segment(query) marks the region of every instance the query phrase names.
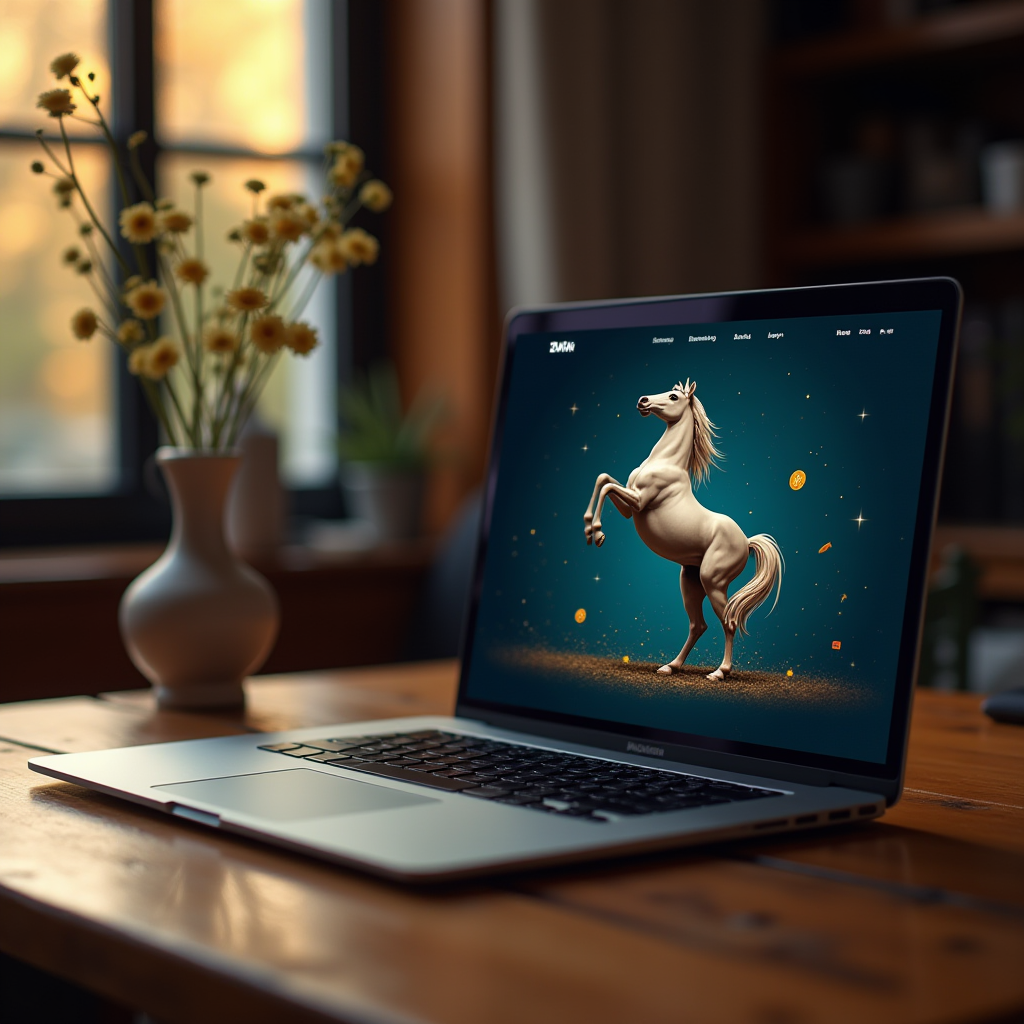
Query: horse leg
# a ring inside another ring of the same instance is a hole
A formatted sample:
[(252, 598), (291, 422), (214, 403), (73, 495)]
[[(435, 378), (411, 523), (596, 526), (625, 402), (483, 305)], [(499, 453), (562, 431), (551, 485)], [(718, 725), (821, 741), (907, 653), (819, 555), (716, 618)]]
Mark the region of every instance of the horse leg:
[[(624, 486), (615, 481), (611, 481), (603, 486), (600, 490), (591, 526), (591, 535), (594, 543), (599, 547), (603, 545), (605, 538), (601, 525), (601, 512), (605, 498), (613, 495), (620, 499), (621, 503), (634, 511), (640, 510), (640, 496), (639, 492)], [(622, 511), (619, 502), (614, 502), (616, 508)]]
[(695, 566), (682, 566), (680, 576), (680, 587), (685, 610), (689, 619), (689, 635), (683, 647), (675, 659), (657, 670), (661, 674), (669, 674), (680, 669), (693, 647), (707, 628), (703, 615), (703, 604), (706, 594), (704, 587), (700, 579), (699, 568)]
[(586, 544), (590, 545), (593, 540), (593, 533), (592, 524), (594, 517), (594, 508), (598, 501), (601, 489), (608, 483), (618, 483), (609, 473), (601, 473), (596, 480), (595, 487), (586, 511), (584, 515)]
[(733, 647), (736, 625), (726, 620), (727, 590), (728, 583), (721, 584), (707, 580), (702, 580), (703, 584), (715, 613), (722, 623), (725, 634), (725, 649), (722, 661), (718, 668), (707, 675), (707, 679), (721, 681), (731, 672)]

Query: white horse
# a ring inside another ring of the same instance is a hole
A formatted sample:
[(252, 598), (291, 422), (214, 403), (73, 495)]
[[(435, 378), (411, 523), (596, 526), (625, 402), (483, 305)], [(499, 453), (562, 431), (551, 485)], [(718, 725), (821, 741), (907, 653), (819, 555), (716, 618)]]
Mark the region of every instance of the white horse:
[[(601, 512), (606, 497), (625, 518), (632, 518), (638, 535), (653, 552), (681, 566), (680, 583), (683, 603), (690, 622), (688, 638), (676, 658), (657, 670), (666, 675), (680, 668), (707, 626), (702, 613), (706, 595), (725, 630), (725, 652), (720, 666), (706, 677), (720, 681), (731, 672), (735, 632), (745, 633), (748, 616), (776, 589), (777, 604), (784, 562), (776, 540), (764, 533), (748, 538), (733, 519), (705, 508), (694, 497), (691, 481), (706, 480), (720, 453), (714, 446), (715, 430), (700, 401), (695, 398), (696, 383), (688, 380), (664, 394), (640, 397), (637, 408), (643, 418), (652, 414), (665, 422), (665, 430), (646, 460), (631, 472), (625, 487), (605, 472), (598, 476), (584, 519), (586, 542), (602, 546), (606, 538), (602, 529)], [(727, 586), (742, 573), (752, 550), (755, 557), (755, 576), (729, 599)]]

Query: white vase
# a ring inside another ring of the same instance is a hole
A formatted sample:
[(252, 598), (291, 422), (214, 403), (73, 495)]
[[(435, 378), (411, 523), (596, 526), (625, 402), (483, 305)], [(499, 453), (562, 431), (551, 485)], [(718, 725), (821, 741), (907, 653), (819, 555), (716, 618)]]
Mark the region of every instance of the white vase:
[(155, 456), (169, 486), (173, 512), (172, 536), (163, 555), (129, 585), (120, 603), (119, 620), (123, 640), (133, 664), (153, 683), (159, 707), (185, 709), (238, 706), (244, 703), (243, 679), (263, 664), (276, 639), (280, 614), (276, 596), (268, 581), (231, 552), (224, 537), (225, 504), (241, 458), (236, 454), (207, 453), (164, 446)]

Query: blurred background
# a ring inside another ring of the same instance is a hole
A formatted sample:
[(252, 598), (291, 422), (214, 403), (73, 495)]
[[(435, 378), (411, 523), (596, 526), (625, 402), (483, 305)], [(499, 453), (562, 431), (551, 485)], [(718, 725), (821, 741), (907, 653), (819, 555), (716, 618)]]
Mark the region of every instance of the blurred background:
[[(75, 240), (74, 225), (29, 164), (37, 158), (35, 97), (52, 85), (48, 61), (71, 49), (94, 72), (119, 140), (144, 127), (156, 143), (145, 151), (161, 195), (177, 197), (195, 167), (211, 172), (209, 237), (219, 240), (247, 209), (241, 182), (258, 176), (274, 191), (317, 192), (324, 142), (351, 138), (397, 195), (392, 210), (364, 225), (382, 238), (382, 260), (319, 291), (313, 314), (325, 343), (310, 360), (283, 361), (262, 402), (261, 415), (280, 437), (280, 468), (290, 507), (289, 546), (270, 571), (286, 605), (286, 629), (268, 671), (450, 653), (416, 641), (426, 592), (458, 605), (458, 536), (472, 531), (472, 497), (483, 476), (503, 314), (515, 304), (946, 274), (963, 282), (966, 304), (921, 682), (946, 688), (989, 690), (1024, 681), (1024, 0), (370, 0), (0, 0), (0, 606), (78, 609), (66, 581), (104, 580), (114, 607), (128, 562), (90, 554), (131, 541), (150, 554), (168, 528), (166, 504), (146, 483), (146, 461), (160, 438), (116, 352), (72, 339), (69, 317), (91, 298), (86, 283), (60, 265), (60, 251)], [(405, 401), (425, 392), (443, 394), (448, 414), (437, 435), (422, 529), (427, 539), (380, 554), (316, 551), (324, 525), (346, 521), (337, 450), (339, 390), (385, 359), (394, 364)], [(364, 645), (310, 648), (310, 633), (341, 628), (321, 608), (363, 600), (382, 573), (390, 582), (373, 614), (390, 622)], [(110, 158), (84, 125), (79, 170), (100, 207), (114, 204)], [(90, 682), (108, 689), (139, 682), (113, 654)], [(210, 243), (215, 278), (230, 272), (230, 249)]]

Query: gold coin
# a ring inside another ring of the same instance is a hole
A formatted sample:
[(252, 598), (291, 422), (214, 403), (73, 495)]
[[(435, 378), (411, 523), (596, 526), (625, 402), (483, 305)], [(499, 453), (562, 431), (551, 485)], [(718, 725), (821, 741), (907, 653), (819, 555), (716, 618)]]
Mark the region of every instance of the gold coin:
[(583, 623), (586, 618), (586, 610), (580, 607), (575, 613), (574, 618), (577, 623)]
[(802, 488), (806, 481), (806, 473), (801, 470), (796, 470), (791, 475), (789, 479), (789, 486), (794, 490), (798, 490)]

